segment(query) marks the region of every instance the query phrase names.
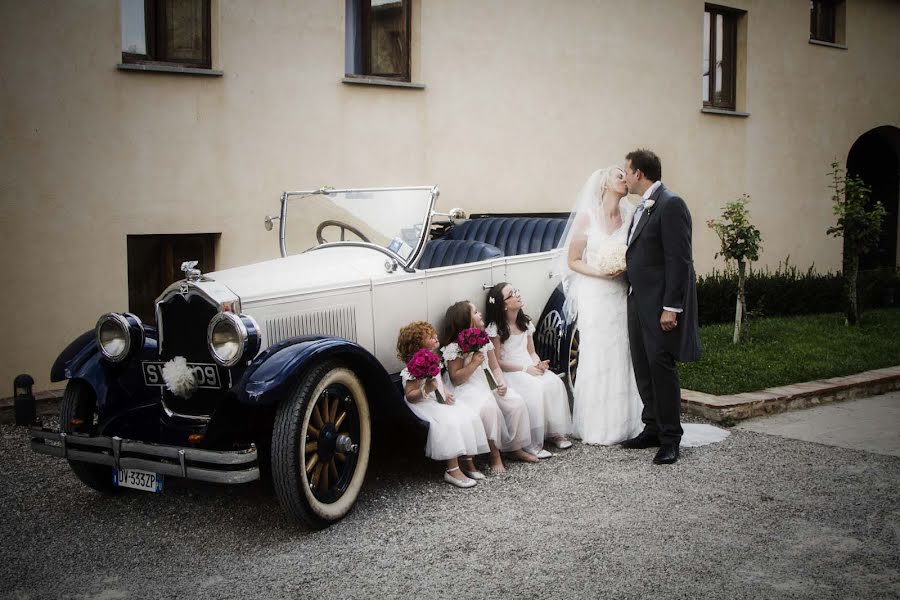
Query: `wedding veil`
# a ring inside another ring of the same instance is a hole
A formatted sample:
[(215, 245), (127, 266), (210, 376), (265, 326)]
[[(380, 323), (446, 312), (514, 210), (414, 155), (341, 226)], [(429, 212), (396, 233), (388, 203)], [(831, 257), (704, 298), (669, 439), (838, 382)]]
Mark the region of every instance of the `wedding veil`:
[[(560, 274), (565, 301), (563, 307), (563, 316), (567, 323), (571, 323), (577, 316), (577, 293), (578, 283), (581, 276), (569, 267), (568, 258), (571, 244), (575, 241), (586, 240), (588, 230), (593, 229), (600, 232), (607, 232), (606, 216), (601, 207), (601, 199), (609, 184), (609, 177), (616, 170), (621, 170), (620, 166), (615, 165), (593, 172), (588, 178), (578, 195), (567, 225), (561, 238), (560, 248), (555, 273)], [(631, 205), (624, 195), (618, 204), (623, 223), (630, 222)]]

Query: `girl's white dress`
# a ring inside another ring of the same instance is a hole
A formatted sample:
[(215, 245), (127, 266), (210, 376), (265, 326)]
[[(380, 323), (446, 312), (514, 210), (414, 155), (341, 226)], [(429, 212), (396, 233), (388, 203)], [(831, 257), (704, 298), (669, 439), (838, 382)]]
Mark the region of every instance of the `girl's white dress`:
[[(544, 440), (567, 435), (571, 432), (572, 422), (569, 407), (568, 396), (565, 385), (557, 375), (548, 370), (540, 376), (535, 376), (523, 371), (505, 371), (504, 376), (509, 387), (523, 397), (529, 413), (533, 446), (540, 449)], [(511, 333), (500, 349), (500, 357), (503, 361), (530, 367), (534, 362), (528, 351), (528, 341), (535, 331), (534, 325), (530, 321), (525, 333)], [(490, 338), (498, 337), (497, 328), (494, 323), (485, 328)]]
[[(435, 392), (430, 392), (419, 402), (406, 402), (411, 410), (418, 416), (429, 423), (429, 427), (425, 451), (427, 457), (436, 460), (445, 460), (466, 455), (478, 455), (489, 451), (488, 441), (481, 420), (477, 414), (465, 405), (438, 403)], [(405, 367), (401, 372), (401, 378), (404, 386), (414, 379)], [(435, 381), (443, 397), (447, 398), (446, 388), (439, 376)]]
[[(468, 407), (480, 415), (487, 437), (495, 443), (501, 451), (508, 452), (531, 447), (532, 443), (528, 411), (523, 398), (513, 390), (508, 388), (506, 393), (503, 397), (491, 390), (487, 380), (481, 369), (477, 369), (464, 383), (457, 385), (451, 390), (455, 396), (456, 402)], [(468, 365), (474, 353), (461, 353), (458, 345), (454, 341), (441, 349), (446, 363), (463, 356), (464, 366)], [(484, 365), (488, 362), (489, 352), (494, 352), (490, 346), (485, 346), (480, 350), (485, 356)]]

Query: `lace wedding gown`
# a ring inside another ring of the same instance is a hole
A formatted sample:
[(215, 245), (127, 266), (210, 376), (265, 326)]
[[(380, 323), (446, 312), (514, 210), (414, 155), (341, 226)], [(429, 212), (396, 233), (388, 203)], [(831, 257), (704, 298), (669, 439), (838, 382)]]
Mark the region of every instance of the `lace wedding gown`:
[[(643, 429), (641, 414), (643, 406), (638, 392), (631, 360), (627, 323), (627, 285), (624, 276), (609, 279), (578, 275), (577, 287), (578, 327), (580, 338), (578, 367), (574, 389), (573, 429), (576, 436), (586, 443), (608, 445), (618, 443), (636, 435)], [(585, 255), (602, 252), (604, 247), (611, 243), (625, 244), (632, 213), (629, 207), (624, 207), (621, 226), (609, 235), (590, 211), (590, 222), (587, 229)]]

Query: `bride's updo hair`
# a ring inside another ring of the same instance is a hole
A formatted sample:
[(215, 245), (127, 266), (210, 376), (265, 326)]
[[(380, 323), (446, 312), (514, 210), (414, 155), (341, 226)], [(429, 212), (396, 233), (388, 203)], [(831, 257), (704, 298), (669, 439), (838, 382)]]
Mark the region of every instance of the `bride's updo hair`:
[[(506, 286), (512, 285), (507, 282), (500, 282), (492, 287), (488, 292), (486, 314), (486, 325), (495, 324), (501, 342), (505, 342), (510, 336), (510, 332), (505, 313), (505, 299), (503, 295), (503, 290)], [(516, 325), (522, 332), (526, 331), (531, 318), (520, 308), (516, 316)]]
[(605, 192), (610, 186), (609, 185), (610, 178), (613, 172), (617, 170), (624, 173), (624, 169), (618, 165), (612, 165), (602, 170), (597, 182), (596, 188), (594, 191), (597, 199), (601, 201)]
[(455, 303), (446, 310), (440, 343), (444, 346), (457, 341), (458, 334), (471, 326), (472, 320), (472, 304), (467, 300), (463, 300)]

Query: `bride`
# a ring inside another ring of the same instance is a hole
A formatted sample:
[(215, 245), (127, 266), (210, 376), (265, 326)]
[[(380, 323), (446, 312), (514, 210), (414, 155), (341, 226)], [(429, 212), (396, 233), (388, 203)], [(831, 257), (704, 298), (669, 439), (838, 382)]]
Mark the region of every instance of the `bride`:
[[(590, 444), (612, 445), (634, 437), (644, 429), (641, 417), (643, 406), (636, 384), (630, 352), (627, 324), (627, 301), (628, 285), (624, 275), (628, 232), (635, 209), (628, 201), (624, 170), (617, 165), (593, 172), (580, 192), (562, 243), (559, 268), (566, 297), (564, 308), (565, 318), (570, 324), (577, 316), (580, 339), (577, 375), (574, 386), (573, 430), (576, 436)], [(681, 446), (694, 446), (719, 441), (728, 435), (727, 431), (712, 426), (685, 424)]]

